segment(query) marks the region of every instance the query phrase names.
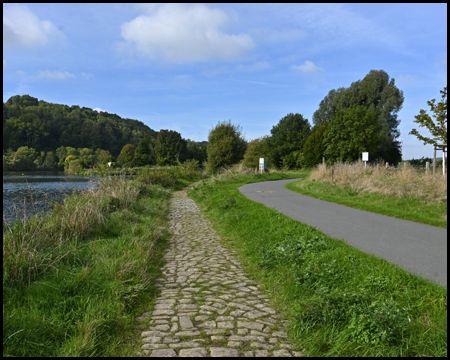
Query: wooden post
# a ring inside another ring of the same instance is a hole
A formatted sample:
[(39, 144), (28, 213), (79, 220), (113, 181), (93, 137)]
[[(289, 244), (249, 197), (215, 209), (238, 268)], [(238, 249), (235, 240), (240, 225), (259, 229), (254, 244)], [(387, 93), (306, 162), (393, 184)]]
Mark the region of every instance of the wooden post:
[(433, 170), (433, 174), (435, 174), (436, 168), (436, 145), (434, 145), (434, 155)]
[(430, 164), (427, 160), (426, 165), (426, 173), (430, 172), (429, 171), (429, 166)]
[(388, 168), (389, 164), (390, 163), (386, 162), (386, 170)]

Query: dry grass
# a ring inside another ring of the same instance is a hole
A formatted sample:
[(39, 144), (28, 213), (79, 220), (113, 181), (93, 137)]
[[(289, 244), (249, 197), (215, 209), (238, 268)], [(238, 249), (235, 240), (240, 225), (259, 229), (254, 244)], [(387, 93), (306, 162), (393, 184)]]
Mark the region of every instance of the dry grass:
[(418, 198), (424, 201), (443, 201), (447, 196), (447, 174), (442, 175), (442, 169), (434, 174), (430, 170), (427, 174), (424, 169), (420, 169), (409, 166), (404, 167), (403, 164), (397, 168), (387, 168), (381, 164), (368, 164), (365, 171), (363, 162), (360, 161), (352, 164), (339, 163), (329, 166), (320, 165), (311, 172), (310, 179), (313, 181), (318, 181), (333, 184), (353, 191), (357, 193), (366, 192), (398, 197), (409, 197)]

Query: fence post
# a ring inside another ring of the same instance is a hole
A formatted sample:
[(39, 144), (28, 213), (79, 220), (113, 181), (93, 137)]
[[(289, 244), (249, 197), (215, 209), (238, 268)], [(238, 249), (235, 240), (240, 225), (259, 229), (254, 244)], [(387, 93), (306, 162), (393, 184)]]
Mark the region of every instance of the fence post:
[(430, 172), (429, 171), (429, 166), (430, 164), (427, 160), (426, 165), (426, 173)]
[(390, 163), (386, 162), (386, 170), (388, 168), (389, 164)]
[(325, 158), (324, 156), (322, 160), (323, 170), (325, 170), (326, 169)]

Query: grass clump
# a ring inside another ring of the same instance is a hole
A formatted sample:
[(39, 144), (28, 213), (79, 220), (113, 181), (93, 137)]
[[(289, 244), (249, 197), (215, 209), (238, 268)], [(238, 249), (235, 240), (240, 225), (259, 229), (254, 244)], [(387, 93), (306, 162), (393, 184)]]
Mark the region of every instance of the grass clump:
[(370, 164), (365, 171), (363, 163), (359, 162), (352, 164), (339, 163), (334, 165), (325, 167), (321, 165), (312, 170), (310, 177), (299, 182), (292, 183), (285, 185), (288, 189), (305, 195), (332, 202), (401, 219), (447, 228), (447, 176), (441, 173), (433, 174), (411, 166), (387, 169), (381, 165)]
[[(3, 223), (3, 356), (113, 356), (136, 355), (139, 338), (135, 317), (150, 309), (159, 291), (153, 285), (160, 272), (164, 251), (167, 245), (168, 202), (170, 191), (142, 175), (133, 178), (126, 176), (105, 176), (94, 182), (90, 189), (80, 194), (75, 193), (65, 198), (62, 204), (54, 203), (52, 212), (44, 215), (21, 218), (10, 224)], [(200, 174), (185, 168), (171, 171), (185, 177), (180, 181), (188, 182)], [(164, 185), (170, 188), (174, 184), (167, 180)], [(178, 178), (175, 186), (180, 186)]]
[(341, 240), (334, 239), (311, 227), (294, 220), (274, 210), (245, 198), (238, 190), (240, 186), (250, 182), (305, 176), (306, 172), (294, 174), (269, 173), (258, 177), (246, 175), (224, 175), (212, 178), (189, 192), (220, 234), (226, 246), (233, 248), (239, 255), (250, 277), (259, 282), (272, 299), (273, 305), (281, 310), (288, 321), (289, 333), (295, 349), (309, 356), (447, 356), (447, 289), (425, 279), (409, 273), (395, 265), (351, 247)]

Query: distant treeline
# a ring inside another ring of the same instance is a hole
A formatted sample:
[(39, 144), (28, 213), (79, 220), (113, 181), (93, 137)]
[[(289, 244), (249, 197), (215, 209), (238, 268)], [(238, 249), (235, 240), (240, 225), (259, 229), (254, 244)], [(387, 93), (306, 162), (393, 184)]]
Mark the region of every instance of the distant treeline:
[(90, 168), (111, 162), (117, 165), (128, 167), (132, 166), (159, 165), (171, 164), (195, 158), (201, 165), (206, 159), (206, 142), (197, 143), (188, 139), (183, 139), (179, 133), (167, 130), (155, 131), (138, 120), (124, 119), (115, 114), (94, 111), (90, 108), (49, 103), (27, 95), (15, 95), (3, 104), (3, 170), (46, 170), (55, 169), (69, 171), (69, 163), (73, 162), (71, 172), (75, 172), (84, 167)]

